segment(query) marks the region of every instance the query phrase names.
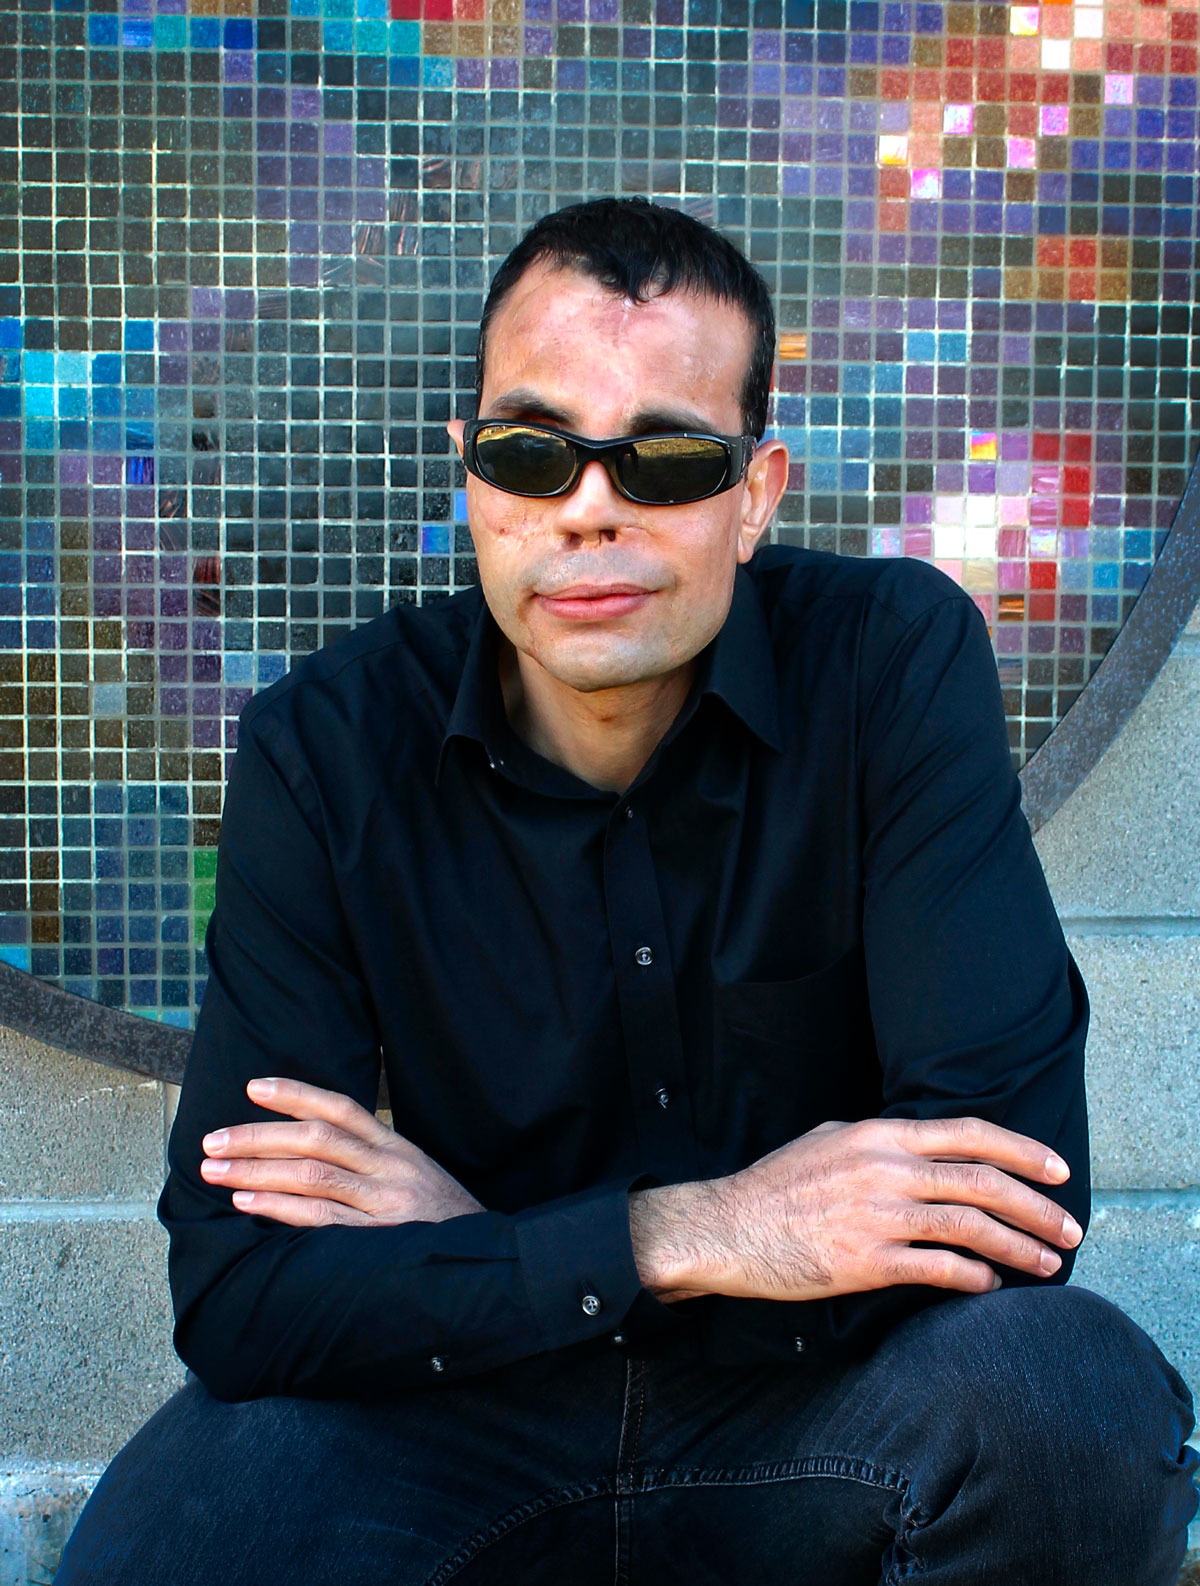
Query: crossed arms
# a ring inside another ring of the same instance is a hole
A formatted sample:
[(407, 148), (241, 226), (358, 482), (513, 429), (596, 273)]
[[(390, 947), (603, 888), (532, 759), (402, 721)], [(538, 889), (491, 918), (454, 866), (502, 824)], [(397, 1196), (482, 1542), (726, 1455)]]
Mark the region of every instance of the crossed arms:
[[(1072, 1249), (1082, 1240), (1082, 1228), (1056, 1204), (1012, 1175), (1058, 1185), (1070, 1175), (1066, 1162), (1035, 1140), (977, 1118), (826, 1123), (739, 1172), (718, 1179), (633, 1192), (630, 1203), (632, 1246), (642, 1284), (666, 1303), (714, 1294), (798, 1302), (913, 1282), (976, 1293), (999, 1286), (1000, 1279), (984, 1257), (1044, 1278), (1062, 1266), (1056, 1246)], [(485, 1208), (427, 1155), (346, 1096), (298, 1081), (268, 1078), (251, 1081), (247, 1090), (258, 1105), (292, 1114), (293, 1122), (243, 1124), (205, 1137), (204, 1179), (232, 1189), (234, 1206), (299, 1228), (437, 1223)], [(913, 1241), (938, 1241), (937, 1248), (913, 1247)]]

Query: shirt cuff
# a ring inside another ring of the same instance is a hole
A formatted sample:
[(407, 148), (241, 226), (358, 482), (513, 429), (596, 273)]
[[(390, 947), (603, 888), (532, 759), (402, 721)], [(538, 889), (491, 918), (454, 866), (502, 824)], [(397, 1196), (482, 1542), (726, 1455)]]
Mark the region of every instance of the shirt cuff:
[(562, 1198), (513, 1216), (519, 1264), (531, 1309), (547, 1351), (595, 1339), (619, 1329), (642, 1287), (632, 1248), (629, 1212), (629, 1193), (656, 1181), (646, 1174), (634, 1178)]

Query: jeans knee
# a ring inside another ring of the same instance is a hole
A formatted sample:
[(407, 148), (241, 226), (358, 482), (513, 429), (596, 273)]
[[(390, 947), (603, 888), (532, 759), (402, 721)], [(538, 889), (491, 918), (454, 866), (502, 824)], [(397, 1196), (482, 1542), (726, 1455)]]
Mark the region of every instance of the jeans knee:
[(1035, 1404), (1044, 1406), (1052, 1421), (1082, 1404), (1088, 1405), (1094, 1432), (1117, 1440), (1125, 1447), (1147, 1440), (1172, 1445), (1175, 1453), (1195, 1428), (1193, 1399), (1185, 1381), (1151, 1337), (1123, 1310), (1106, 1298), (1081, 1286), (1045, 1286), (1000, 1291), (984, 1298), (999, 1299), (1007, 1292), (1007, 1343), (1036, 1387)]
[(1114, 1304), (1091, 1291), (1069, 1285), (1005, 1289), (941, 1306), (924, 1343), (939, 1366), (934, 1462), (924, 1473), (932, 1531), (953, 1535), (955, 1514), (971, 1516), (970, 1525), (1008, 1527), (1015, 1578), (1132, 1586), (1173, 1581), (1185, 1548), (1186, 1528), (1199, 1502), (1191, 1480), (1200, 1457), (1186, 1442), (1195, 1424), (1191, 1394), (1180, 1375), (1141, 1328)]

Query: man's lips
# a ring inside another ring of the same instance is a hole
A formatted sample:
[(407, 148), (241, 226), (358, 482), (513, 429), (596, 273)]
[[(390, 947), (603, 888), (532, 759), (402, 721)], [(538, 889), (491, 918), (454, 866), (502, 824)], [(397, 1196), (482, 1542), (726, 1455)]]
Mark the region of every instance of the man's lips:
[(534, 597), (548, 611), (557, 616), (573, 620), (610, 618), (624, 615), (635, 610), (653, 595), (655, 591), (631, 584), (578, 584), (552, 594), (538, 594)]

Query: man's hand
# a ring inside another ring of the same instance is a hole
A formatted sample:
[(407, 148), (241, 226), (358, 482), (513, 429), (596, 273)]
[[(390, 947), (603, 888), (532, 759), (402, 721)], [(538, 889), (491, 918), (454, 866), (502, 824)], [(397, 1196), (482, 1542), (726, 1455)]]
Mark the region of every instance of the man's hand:
[(293, 1079), (252, 1079), (245, 1089), (255, 1105), (286, 1114), (296, 1122), (240, 1124), (205, 1136), (201, 1171), (206, 1182), (232, 1188), (235, 1208), (299, 1227), (331, 1225), (390, 1225), (413, 1221), (437, 1222), (484, 1209), (479, 1202), (420, 1149), (394, 1132), (347, 1096)]
[(1059, 1184), (1069, 1177), (1069, 1166), (1036, 1140), (974, 1117), (943, 1120), (869, 1120), (853, 1123), (827, 1122), (726, 1178), (639, 1191), (630, 1196), (632, 1246), (642, 1283), (666, 1303), (707, 1293), (798, 1301), (914, 1283), (981, 1293), (1000, 1284), (990, 1265), (943, 1248), (914, 1248), (913, 1241), (971, 1250), (990, 1260), (1046, 1278), (1062, 1264), (1051, 1243), (1070, 1249), (1083, 1239), (1078, 1224), (1049, 1199), (1009, 1175)]

